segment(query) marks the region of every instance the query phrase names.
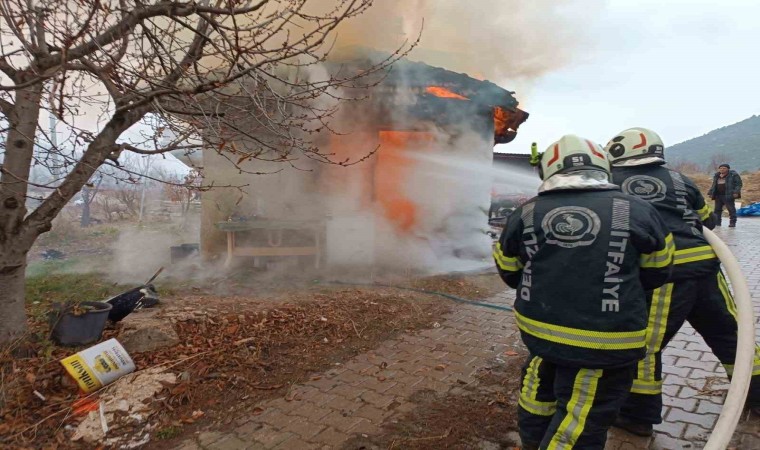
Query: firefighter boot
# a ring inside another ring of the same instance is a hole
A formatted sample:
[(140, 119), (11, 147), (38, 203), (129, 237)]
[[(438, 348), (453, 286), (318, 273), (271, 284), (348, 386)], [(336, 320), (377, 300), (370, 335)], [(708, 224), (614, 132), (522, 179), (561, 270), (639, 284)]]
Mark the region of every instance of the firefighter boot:
[(649, 437), (653, 435), (653, 426), (652, 424), (634, 421), (619, 415), (613, 424), (614, 427), (622, 429), (628, 432), (637, 436), (645, 437)]

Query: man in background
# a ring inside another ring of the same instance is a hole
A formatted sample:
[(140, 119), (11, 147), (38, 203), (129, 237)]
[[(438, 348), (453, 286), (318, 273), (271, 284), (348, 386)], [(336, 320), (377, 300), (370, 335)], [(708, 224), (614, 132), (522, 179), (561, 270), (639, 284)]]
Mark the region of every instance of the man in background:
[(712, 186), (708, 192), (708, 196), (715, 201), (716, 226), (721, 226), (722, 214), (725, 205), (729, 213), (729, 227), (735, 227), (737, 218), (735, 204), (735, 200), (741, 198), (742, 181), (740, 175), (735, 171), (730, 169), (730, 165), (725, 163), (719, 166), (718, 171), (714, 174)]

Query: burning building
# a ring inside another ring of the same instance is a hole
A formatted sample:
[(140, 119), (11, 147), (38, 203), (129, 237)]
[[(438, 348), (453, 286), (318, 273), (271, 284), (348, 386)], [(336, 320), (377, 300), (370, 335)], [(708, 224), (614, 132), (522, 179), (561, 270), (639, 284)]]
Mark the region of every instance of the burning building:
[[(341, 132), (321, 132), (316, 143), (335, 159), (364, 159), (351, 167), (318, 163), (300, 167), (257, 160), (246, 162), (244, 171), (229, 166), (229, 157), (215, 147), (203, 151), (202, 160), (205, 185), (243, 185), (243, 193), (227, 188), (210, 189), (202, 197), (201, 248), (204, 255), (223, 255), (230, 264), (238, 257), (254, 257), (257, 264), (286, 264), (290, 261), (308, 260), (319, 266), (349, 269), (380, 268), (409, 271), (434, 272), (460, 269), (490, 259), (490, 240), (485, 233), (490, 203), (494, 143), (509, 143), (529, 114), (519, 109), (514, 94), (490, 82), (420, 63), (402, 59), (358, 100), (345, 103), (331, 127)], [(368, 57), (358, 57), (330, 63), (335, 66), (361, 68), (373, 64)], [(240, 139), (237, 148), (254, 148), (256, 143)]]

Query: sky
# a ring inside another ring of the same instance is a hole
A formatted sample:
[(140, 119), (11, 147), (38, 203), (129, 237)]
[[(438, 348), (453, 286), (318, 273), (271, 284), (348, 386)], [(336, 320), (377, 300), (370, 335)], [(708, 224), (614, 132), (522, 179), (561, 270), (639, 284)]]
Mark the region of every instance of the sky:
[(714, 129), (738, 122), (760, 112), (760, 25), (760, 2), (749, 0), (706, 1), (702, 0), (609, 0), (602, 9), (589, 16), (581, 47), (575, 50), (576, 58), (564, 67), (534, 80), (496, 80), (505, 88), (517, 91), (521, 107), (532, 115), (519, 129), (517, 138), (510, 144), (496, 147), (499, 152), (527, 152), (534, 140), (542, 151), (564, 134), (577, 134), (604, 145), (615, 133), (630, 127), (650, 128), (661, 135), (666, 147), (704, 134)]

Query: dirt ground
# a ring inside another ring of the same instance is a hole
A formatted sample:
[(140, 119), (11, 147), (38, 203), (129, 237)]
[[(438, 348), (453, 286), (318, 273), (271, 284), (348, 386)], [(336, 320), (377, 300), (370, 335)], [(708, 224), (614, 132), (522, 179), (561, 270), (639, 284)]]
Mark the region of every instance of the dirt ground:
[(377, 436), (358, 437), (344, 444), (344, 450), (365, 450), (398, 449), (428, 450), (448, 448), (465, 449), (517, 449), (516, 401), (519, 388), (520, 364), (504, 364), (480, 370), (478, 377), (481, 382), (475, 386), (469, 386), (459, 389), (453, 394), (443, 395), (427, 390), (416, 393), (410, 400), (419, 405), (402, 418), (385, 425), (381, 434)]
[[(208, 289), (185, 284), (158, 291), (166, 293), (157, 315), (163, 320), (170, 322), (180, 337), (180, 344), (166, 349), (132, 355), (139, 370), (168, 364), (181, 382), (165, 388), (153, 415), (142, 424), (151, 430), (151, 448), (170, 449), (181, 438), (202, 426), (222, 429), (243, 414), (255, 413), (255, 404), (267, 398), (288, 396), (290, 386), (308, 379), (399, 334), (433, 327), (452, 306), (451, 300), (414, 291), (382, 287), (320, 284), (314, 281), (264, 293), (240, 295), (245, 289), (241, 286), (232, 293), (220, 296), (213, 287)], [(48, 327), (44, 313), (50, 301), (75, 294), (104, 295), (124, 290), (124, 286), (100, 285), (94, 275), (72, 275), (43, 276), (30, 282), (29, 304), (34, 357), (14, 360), (7, 352), (0, 354), (0, 448), (41, 448), (46, 449), (93, 448), (86, 444), (70, 442), (73, 428), (84, 416), (75, 412), (77, 390), (64, 374), (58, 360), (79, 350), (55, 346), (47, 338)], [(485, 274), (396, 281), (402, 286), (437, 291), (475, 300), (485, 298), (504, 288), (496, 274)], [(109, 436), (134, 433), (134, 429), (113, 424)], [(118, 336), (122, 325), (117, 324), (107, 329), (102, 339)]]

